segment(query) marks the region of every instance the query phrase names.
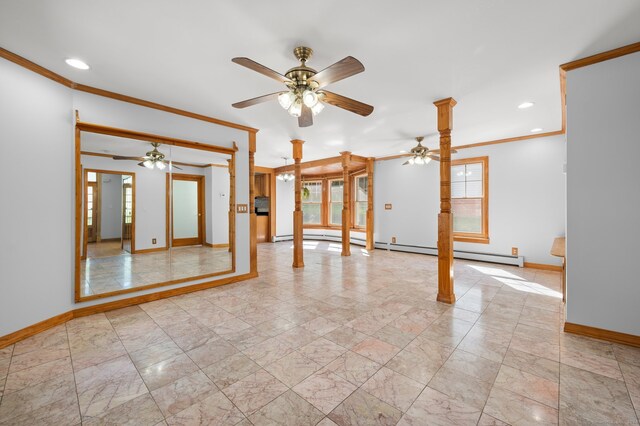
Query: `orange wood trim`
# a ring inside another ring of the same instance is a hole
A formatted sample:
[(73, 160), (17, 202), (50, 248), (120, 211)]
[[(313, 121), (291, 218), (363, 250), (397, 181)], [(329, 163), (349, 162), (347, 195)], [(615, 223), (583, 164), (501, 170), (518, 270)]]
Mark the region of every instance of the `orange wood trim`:
[(562, 116), (561, 120), (561, 130), (563, 134), (566, 133), (567, 123), (566, 99), (566, 71), (561, 68), (559, 70), (560, 87), (561, 101), (561, 112)]
[(473, 148), (477, 147), (511, 142), (540, 138), (564, 134), (564, 130), (559, 130), (555, 131), (528, 135), (496, 140), (489, 141), (457, 146), (452, 147), (457, 150), (464, 149)]
[(295, 205), (293, 215), (293, 241), (294, 243), (292, 268), (298, 268), (304, 267), (303, 248), (303, 218), (301, 194), (302, 190), (301, 160), (303, 155), (303, 147), (304, 141), (297, 139), (291, 140), (292, 146), (292, 156), (294, 160), (295, 179), (294, 182), (294, 201)]
[(69, 311), (55, 316), (19, 330), (4, 336), (0, 337), (0, 349), (20, 341), (56, 326), (64, 323), (74, 318), (73, 311)]
[(257, 274), (253, 274), (249, 273), (232, 277), (229, 277), (198, 284), (153, 293), (96, 305), (79, 308), (58, 315), (4, 336), (0, 337), (0, 349), (37, 334), (48, 329), (66, 322), (72, 319), (121, 308), (185, 294), (223, 285), (229, 284), (246, 280), (257, 277)]
[(259, 173), (269, 174), (273, 174), (275, 169), (273, 168), (264, 167), (260, 166), (254, 166), (254, 172)]
[(125, 95), (120, 94), (76, 83), (39, 65), (5, 49), (0, 48), (0, 57), (10, 61), (29, 70), (52, 80), (72, 89), (126, 102), (191, 118), (223, 126), (254, 133), (258, 131), (258, 129), (219, 119), (199, 114), (144, 100)]
[(373, 209), (374, 201), (374, 158), (367, 158), (367, 181), (368, 185), (367, 192), (368, 197), (367, 202), (366, 227), (366, 249), (369, 251), (374, 250), (374, 207)]
[(145, 249), (137, 250), (133, 251), (133, 254), (141, 254), (152, 253), (157, 252), (164, 251), (168, 250), (168, 247), (166, 246), (162, 247), (160, 247)]
[(545, 264), (526, 262), (524, 262), (524, 268), (528, 268), (551, 271), (561, 272), (563, 271), (563, 267), (558, 265)]
[(478, 234), (458, 232), (454, 232), (454, 241), (476, 243), (489, 244), (489, 156), (481, 156), (455, 160), (451, 162), (451, 166), (475, 163), (482, 163), (483, 169), (483, 186), (482, 209), (482, 233)]
[(227, 160), (229, 165), (228, 169), (230, 176), (229, 215), (228, 224), (229, 222), (229, 250), (232, 254), (232, 261), (233, 271), (236, 267), (236, 250), (235, 252), (236, 244), (236, 188), (235, 165), (235, 153), (230, 160)]
[(276, 210), (277, 206), (276, 199), (276, 186), (277, 188), (276, 179), (276, 174), (272, 171), (270, 174), (270, 206), (269, 213), (270, 227), (268, 237), (269, 235), (269, 241), (273, 241), (273, 238), (276, 234)]
[(207, 247), (216, 248), (228, 248), (229, 246), (229, 244), (222, 243), (214, 244), (206, 242), (202, 244)]
[(565, 322), (564, 327), (565, 332), (589, 337), (612, 342), (628, 345), (636, 347), (640, 347), (640, 336), (623, 333), (599, 328), (567, 322)]
[[(184, 241), (176, 240), (171, 234), (171, 243), (167, 242), (167, 245), (174, 247), (202, 244), (205, 241), (206, 231), (205, 186), (205, 177), (202, 175), (196, 175), (180, 173), (166, 173), (167, 179), (168, 181), (171, 176), (171, 181), (180, 180), (191, 181), (195, 181), (199, 183), (198, 200), (199, 225), (198, 238), (185, 239)], [(169, 232), (169, 223), (168, 218), (172, 217), (173, 210), (171, 205), (167, 205), (171, 212), (171, 216), (167, 213), (167, 219), (166, 223), (167, 229), (167, 235)], [(173, 188), (173, 185), (168, 183), (167, 187), (167, 191)], [(169, 198), (167, 193), (167, 195), (167, 201)]]
[[(198, 168), (217, 167), (223, 168), (227, 168), (229, 165), (213, 164), (214, 163), (201, 165), (197, 164), (174, 161), (171, 161), (171, 163), (180, 166), (186, 166)], [(99, 157), (112, 158), (115, 154), (110, 154), (100, 153), (85, 151), (81, 151), (81, 155), (94, 156)], [(132, 161), (138, 161), (136, 160), (129, 160)]]
[(342, 222), (341, 226), (342, 228), (342, 249), (341, 256), (351, 256), (350, 245), (351, 211), (351, 187), (352, 183), (349, 174), (349, 170), (352, 154), (348, 150), (340, 153), (342, 158), (343, 176), (343, 199)]
[(451, 210), (451, 133), (453, 125), (453, 107), (457, 104), (453, 98), (448, 98), (433, 102), (437, 109), (437, 122), (440, 135), (440, 213), (438, 217), (438, 239), (437, 243), (438, 253), (438, 288), (437, 301), (451, 304), (455, 302), (454, 286), (453, 251), (453, 216)]
[(565, 71), (569, 71), (613, 59), (640, 51), (640, 42), (639, 42), (628, 45), (583, 58), (560, 65), (560, 68)]
[[(84, 189), (82, 177), (83, 173), (81, 162), (81, 132), (76, 127), (75, 132), (75, 149), (74, 153), (75, 161), (75, 243), (74, 259), (75, 261), (74, 272), (74, 301), (79, 301), (81, 294), (79, 284), (81, 275), (79, 265), (81, 259), (86, 253), (82, 253), (81, 248), (82, 219), (83, 211), (82, 201)], [(77, 120), (78, 112), (76, 109), (75, 114)]]
[(257, 216), (255, 210), (255, 154), (257, 146), (256, 139), (256, 133), (249, 133), (249, 145), (248, 149), (249, 159), (249, 203), (250, 247), (250, 273), (257, 273)]
[(96, 124), (83, 122), (77, 122), (76, 127), (83, 131), (114, 136), (151, 142), (160, 142), (169, 145), (220, 153), (230, 155), (234, 153), (238, 149), (218, 146), (204, 143), (181, 139), (160, 135), (135, 131), (133, 130), (118, 128)]

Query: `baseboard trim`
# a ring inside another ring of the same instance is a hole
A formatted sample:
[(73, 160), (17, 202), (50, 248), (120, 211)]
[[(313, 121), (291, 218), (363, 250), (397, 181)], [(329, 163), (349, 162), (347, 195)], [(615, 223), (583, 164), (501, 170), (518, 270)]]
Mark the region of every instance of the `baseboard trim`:
[(589, 326), (565, 322), (564, 327), (565, 332), (603, 340), (632, 346), (636, 347), (640, 347), (640, 336), (623, 333)]
[(524, 267), (527, 268), (552, 271), (562, 272), (563, 270), (562, 266), (557, 265), (543, 264), (538, 263), (524, 262)]
[(148, 302), (194, 292), (258, 277), (258, 273), (254, 272), (193, 285), (147, 294), (91, 306), (76, 309), (60, 314), (4, 336), (0, 336), (0, 349), (20, 341), (75, 318), (96, 314)]
[(156, 252), (169, 250), (168, 249), (165, 245), (165, 247), (161, 247), (145, 249), (137, 250), (134, 251), (133, 254), (143, 254)]
[(214, 244), (206, 242), (204, 242), (203, 245), (208, 247), (217, 248), (225, 248), (229, 247), (229, 244), (223, 243), (218, 244)]

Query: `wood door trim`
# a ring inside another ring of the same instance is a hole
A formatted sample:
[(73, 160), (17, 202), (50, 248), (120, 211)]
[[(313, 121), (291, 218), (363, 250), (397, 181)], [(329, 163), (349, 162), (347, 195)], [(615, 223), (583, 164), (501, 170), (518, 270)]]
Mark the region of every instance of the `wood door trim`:
[[(166, 233), (171, 239), (170, 247), (177, 247), (193, 245), (203, 245), (206, 239), (206, 217), (205, 194), (205, 176), (201, 175), (186, 174), (180, 173), (167, 173), (167, 210)], [(198, 237), (181, 239), (177, 245), (173, 233), (173, 228), (170, 229), (169, 222), (172, 218), (173, 209), (170, 199), (170, 191), (173, 185), (169, 183), (169, 179), (173, 180), (194, 181), (198, 182), (198, 212), (199, 216), (198, 223)]]

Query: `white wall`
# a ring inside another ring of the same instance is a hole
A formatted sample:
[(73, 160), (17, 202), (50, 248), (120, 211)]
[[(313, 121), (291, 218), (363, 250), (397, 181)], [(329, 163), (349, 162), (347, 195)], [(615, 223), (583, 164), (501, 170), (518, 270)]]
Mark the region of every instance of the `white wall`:
[(122, 232), (122, 175), (101, 174), (102, 181), (100, 195), (101, 198), (100, 205), (101, 214), (100, 219), (100, 234), (101, 239), (110, 239), (121, 238)]
[(211, 244), (228, 244), (229, 236), (228, 229), (229, 225), (228, 221), (230, 180), (228, 169), (219, 167), (209, 167), (205, 169), (205, 178), (207, 190), (205, 197), (205, 201), (208, 207), (207, 232), (207, 236), (206, 241)]
[[(73, 303), (74, 240), (74, 137), (73, 110), (78, 109), (82, 121), (170, 136), (229, 147), (235, 141), (239, 148), (236, 157), (236, 194), (238, 203), (249, 204), (248, 136), (246, 132), (93, 95), (74, 91), (0, 58), (0, 139), (4, 156), (13, 160), (5, 162), (0, 170), (0, 199), (20, 208), (0, 208), (0, 237), (3, 242), (0, 249), (0, 336), (7, 334), (73, 309), (157, 291), (149, 290), (77, 304)], [(249, 214), (238, 214), (236, 222), (237, 250), (236, 275), (249, 273)], [(35, 167), (31, 155), (37, 151), (43, 160), (36, 163), (36, 173), (23, 173)], [(206, 281), (202, 280), (162, 288), (169, 289)], [(29, 232), (16, 224), (26, 224)], [(43, 215), (42, 206), (50, 206)]]
[(640, 280), (638, 276), (638, 242), (640, 238), (640, 189), (638, 183), (638, 164), (640, 154), (640, 52), (567, 72), (568, 173), (567, 178), (567, 301), (566, 313), (568, 322), (631, 334), (640, 335)]
[[(554, 238), (565, 234), (565, 176), (562, 171), (565, 160), (565, 144), (563, 135), (459, 150), (453, 159), (459, 159), (482, 156), (489, 156), (489, 230), (490, 244), (466, 243), (456, 242), (453, 247), (457, 250), (510, 255), (512, 247), (518, 247), (519, 253), (528, 262), (560, 265), (562, 261), (548, 254)], [(390, 242), (395, 235), (398, 244), (437, 247), (437, 217), (439, 210), (439, 163), (433, 162), (425, 166), (401, 166), (405, 159), (375, 162), (374, 209), (374, 237), (376, 242)], [(386, 203), (392, 203), (392, 210), (383, 209)], [(452, 136), (455, 144), (455, 130)]]
[(276, 179), (276, 231), (275, 235), (280, 236), (293, 234), (293, 212), (295, 207), (294, 192), (294, 181), (286, 182)]

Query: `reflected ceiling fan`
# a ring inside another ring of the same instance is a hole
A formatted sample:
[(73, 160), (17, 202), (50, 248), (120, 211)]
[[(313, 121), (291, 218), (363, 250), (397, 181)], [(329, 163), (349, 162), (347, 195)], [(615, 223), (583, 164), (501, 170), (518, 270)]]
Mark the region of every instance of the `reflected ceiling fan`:
[[(153, 150), (147, 152), (144, 157), (116, 156), (111, 157), (115, 160), (128, 160), (141, 161), (137, 165), (151, 169), (156, 168), (160, 170), (164, 170), (169, 164), (169, 162), (165, 160), (165, 155), (158, 150), (160, 143), (152, 142)], [(181, 168), (172, 163), (172, 167), (181, 170)]]
[[(424, 137), (420, 136), (414, 139), (419, 143), (409, 151), (411, 156), (408, 161), (405, 162), (401, 165), (424, 165), (428, 164), (431, 160), (440, 161), (440, 157), (426, 147), (420, 144), (424, 139)], [(456, 149), (451, 149), (451, 153), (457, 153)]]
[(231, 105), (236, 108), (244, 108), (264, 102), (277, 99), (282, 107), (288, 110), (290, 115), (298, 118), (299, 127), (308, 127), (313, 125), (313, 116), (319, 114), (324, 108), (325, 103), (338, 107), (363, 116), (369, 116), (373, 111), (373, 107), (358, 101), (324, 90), (326, 86), (364, 71), (364, 67), (361, 62), (354, 58), (349, 56), (319, 72), (306, 66), (306, 62), (312, 56), (313, 50), (308, 47), (301, 46), (295, 48), (293, 52), (297, 59), (301, 62), (299, 66), (290, 69), (283, 75), (252, 60), (245, 57), (237, 57), (232, 59), (233, 62), (272, 78), (286, 85), (288, 91), (281, 91), (239, 102)]

